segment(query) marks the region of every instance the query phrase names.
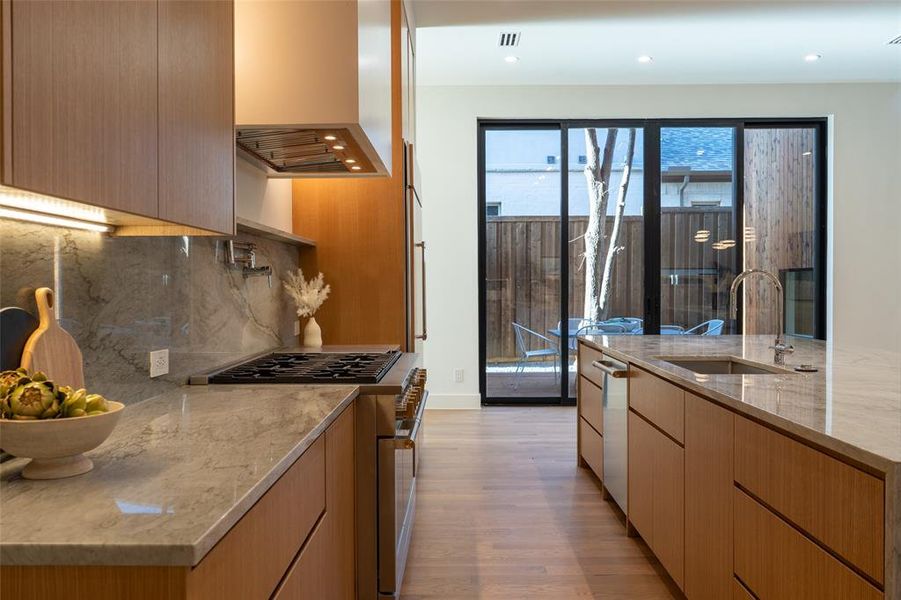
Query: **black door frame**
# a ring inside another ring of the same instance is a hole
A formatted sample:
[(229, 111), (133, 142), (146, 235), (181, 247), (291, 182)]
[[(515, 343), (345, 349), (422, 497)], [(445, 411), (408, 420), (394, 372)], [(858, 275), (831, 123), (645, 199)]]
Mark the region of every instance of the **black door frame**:
[[(815, 338), (826, 339), (827, 289), (827, 137), (827, 117), (801, 118), (705, 118), (659, 119), (477, 119), (477, 164), (479, 360), (479, 388), (482, 405), (528, 405), (573, 404), (569, 397), (568, 370), (569, 350), (568, 327), (561, 328), (560, 348), (560, 396), (551, 398), (495, 397), (487, 398), (486, 371), (487, 321), (485, 311), (487, 296), (486, 281), (487, 267), (486, 258), (485, 135), (488, 130), (560, 130), (560, 228), (560, 322), (568, 319), (569, 289), (569, 247), (566, 227), (569, 221), (568, 182), (568, 133), (571, 128), (641, 128), (643, 132), (644, 186), (643, 210), (644, 224), (644, 315), (644, 335), (659, 334), (661, 305), (660, 256), (660, 129), (666, 127), (733, 127), (733, 222), (737, 240), (743, 235), (744, 179), (744, 130), (750, 128), (815, 128), (814, 178), (815, 232), (814, 274), (817, 297), (815, 312)], [(736, 244), (735, 266), (743, 265), (743, 244)], [(742, 314), (740, 305), (736, 328), (741, 332)]]

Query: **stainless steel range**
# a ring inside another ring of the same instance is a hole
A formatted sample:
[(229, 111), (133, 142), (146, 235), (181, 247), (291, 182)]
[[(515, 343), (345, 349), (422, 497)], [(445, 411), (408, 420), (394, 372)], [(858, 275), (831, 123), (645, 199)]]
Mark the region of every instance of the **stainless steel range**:
[(378, 383), (402, 355), (398, 350), (383, 353), (365, 352), (344, 352), (300, 353), (278, 352), (259, 357), (240, 364), (207, 375), (207, 383), (224, 384), (257, 383), (281, 383), (312, 384), (345, 383)]
[(422, 419), (427, 396), (425, 369), (416, 368), (415, 356), (391, 350), (379, 352), (277, 352), (264, 354), (225, 368), (191, 377), (190, 384), (360, 384), (363, 390), (356, 402), (356, 439), (357, 521), (375, 526), (357, 528), (357, 561), (358, 597), (362, 600), (399, 597), (415, 514), (416, 480), (421, 455)]

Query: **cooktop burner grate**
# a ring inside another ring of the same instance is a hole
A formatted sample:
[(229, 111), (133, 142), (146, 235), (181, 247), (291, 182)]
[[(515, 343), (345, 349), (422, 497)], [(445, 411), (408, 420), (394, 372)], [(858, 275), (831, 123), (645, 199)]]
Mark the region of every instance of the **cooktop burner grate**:
[(209, 377), (209, 383), (378, 383), (390, 369), (400, 356), (399, 350), (385, 353), (273, 353), (224, 370)]

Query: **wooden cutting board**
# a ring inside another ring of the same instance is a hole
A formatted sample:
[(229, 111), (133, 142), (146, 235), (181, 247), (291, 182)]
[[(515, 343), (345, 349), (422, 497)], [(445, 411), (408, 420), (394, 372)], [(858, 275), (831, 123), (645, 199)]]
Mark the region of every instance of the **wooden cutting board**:
[(21, 366), (31, 371), (42, 371), (58, 385), (68, 385), (76, 389), (84, 388), (83, 362), (82, 353), (72, 336), (59, 326), (53, 311), (54, 295), (50, 288), (38, 288), (35, 293), (39, 319), (38, 327), (25, 344)]

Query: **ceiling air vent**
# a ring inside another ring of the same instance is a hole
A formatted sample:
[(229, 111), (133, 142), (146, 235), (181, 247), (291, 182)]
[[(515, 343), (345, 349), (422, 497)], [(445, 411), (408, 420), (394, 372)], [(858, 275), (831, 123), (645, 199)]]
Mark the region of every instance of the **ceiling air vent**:
[(901, 35), (898, 36), (892, 39), (887, 42), (888, 45), (901, 45)]
[(519, 45), (521, 33), (519, 32), (501, 32), (499, 36), (498, 43), (498, 47), (515, 47)]

